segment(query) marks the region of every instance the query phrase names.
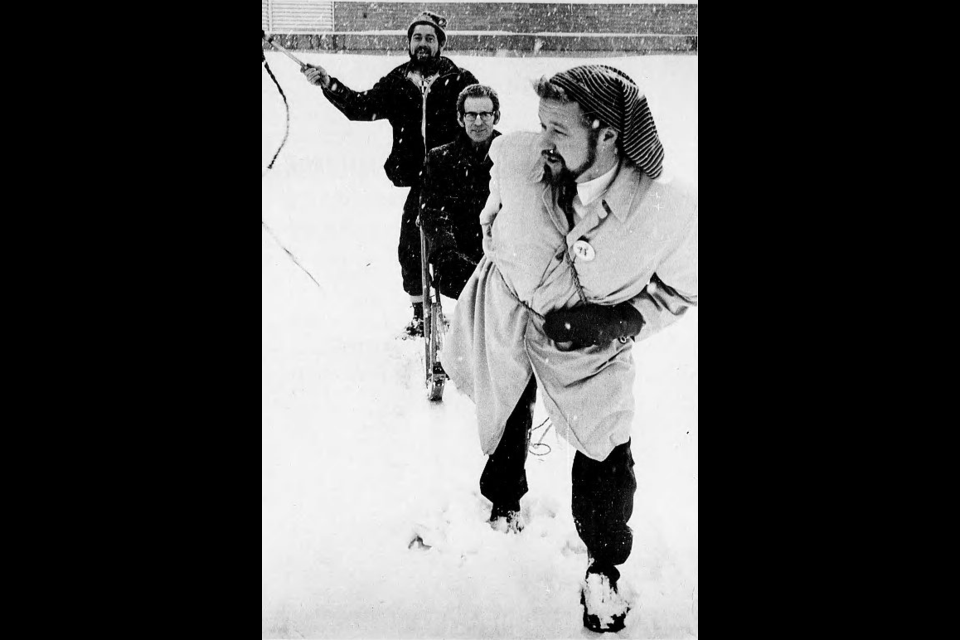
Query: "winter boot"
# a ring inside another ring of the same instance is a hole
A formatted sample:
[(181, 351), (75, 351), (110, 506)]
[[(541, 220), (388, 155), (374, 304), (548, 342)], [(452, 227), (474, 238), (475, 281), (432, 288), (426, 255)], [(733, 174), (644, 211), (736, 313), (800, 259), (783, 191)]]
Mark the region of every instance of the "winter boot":
[(521, 516), (519, 504), (505, 505), (498, 505), (494, 504), (489, 521), (491, 528), (502, 533), (521, 533), (525, 525)]
[(404, 329), (405, 334), (409, 337), (424, 337), (424, 327), (423, 323), (424, 311), (423, 303), (413, 303), (413, 317), (408, 325)]
[(583, 621), (586, 628), (596, 633), (616, 633), (625, 629), (625, 620), (631, 608), (629, 603), (621, 594), (618, 587), (619, 573), (615, 568), (606, 572), (596, 567), (591, 567), (588, 571), (582, 588), (581, 601), (583, 608)]

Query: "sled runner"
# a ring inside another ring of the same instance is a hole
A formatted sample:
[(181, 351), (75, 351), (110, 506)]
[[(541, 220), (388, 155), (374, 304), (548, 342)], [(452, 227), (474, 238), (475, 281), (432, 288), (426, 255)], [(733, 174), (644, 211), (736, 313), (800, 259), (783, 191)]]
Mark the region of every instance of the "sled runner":
[(423, 305), (424, 363), (425, 383), (428, 401), (437, 402), (442, 400), (445, 384), (448, 378), (439, 361), (438, 354), (442, 347), (443, 336), (446, 329), (440, 294), (435, 285), (435, 279), (433, 269), (427, 259), (427, 238), (422, 226), (420, 230), (421, 246), (421, 266), (423, 289)]

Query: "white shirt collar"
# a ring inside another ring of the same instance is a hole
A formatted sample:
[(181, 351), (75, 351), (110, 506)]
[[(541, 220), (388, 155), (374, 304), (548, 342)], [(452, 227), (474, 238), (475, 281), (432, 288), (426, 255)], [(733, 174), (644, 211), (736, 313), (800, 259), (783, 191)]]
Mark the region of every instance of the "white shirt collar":
[(615, 164), (611, 170), (596, 179), (583, 183), (578, 184), (578, 193), (581, 204), (588, 206), (598, 199), (609, 187), (612, 184), (620, 164)]
[(601, 197), (607, 190), (614, 180), (620, 165), (617, 163), (611, 170), (596, 179), (583, 183), (577, 184), (578, 195), (573, 202), (573, 207), (578, 216), (582, 218), (586, 213), (585, 208)]

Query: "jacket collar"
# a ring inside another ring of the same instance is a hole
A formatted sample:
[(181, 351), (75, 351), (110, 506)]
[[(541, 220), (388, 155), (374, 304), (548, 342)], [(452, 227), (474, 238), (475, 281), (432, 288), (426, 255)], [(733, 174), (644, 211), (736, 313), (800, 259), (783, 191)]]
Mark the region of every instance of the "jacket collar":
[[(472, 159), (475, 157), (473, 153), (472, 140), (462, 128), (461, 129), (460, 134), (454, 142), (458, 155), (461, 158), (466, 157)], [(491, 142), (502, 135), (500, 132), (495, 129), (491, 138)], [(489, 160), (489, 150), (487, 156), (483, 158), (483, 162)]]
[[(441, 55), (436, 70), (437, 77), (442, 77), (456, 73), (461, 73), (461, 69), (451, 60)], [(413, 69), (413, 61), (411, 60), (394, 69), (393, 73), (399, 76), (405, 80), (407, 76)]]
[(638, 169), (635, 164), (625, 158), (622, 163), (618, 174), (603, 197), (601, 205), (606, 213), (612, 213), (620, 222), (624, 222), (637, 201), (649, 190), (652, 184), (652, 180)]
[[(603, 211), (601, 218), (611, 213), (621, 222), (625, 221), (635, 202), (647, 192), (652, 184), (652, 180), (641, 172), (637, 168), (631, 161), (624, 159), (617, 175), (600, 200)], [(527, 179), (531, 184), (542, 182), (548, 191), (550, 186), (544, 175), (544, 161), (538, 153), (528, 172)], [(549, 200), (545, 195), (544, 201)]]

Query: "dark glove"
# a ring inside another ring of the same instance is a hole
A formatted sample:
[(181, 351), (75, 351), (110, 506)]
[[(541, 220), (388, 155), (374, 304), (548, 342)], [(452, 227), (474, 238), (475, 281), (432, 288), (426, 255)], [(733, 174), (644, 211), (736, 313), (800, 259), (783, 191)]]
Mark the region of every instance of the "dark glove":
[(615, 306), (605, 306), (589, 304), (573, 308), (554, 311), (547, 314), (545, 318), (544, 330), (547, 336), (556, 342), (574, 344), (576, 349), (591, 345), (605, 345), (615, 340), (633, 337), (639, 334), (645, 323), (641, 314), (630, 303), (622, 303)]

